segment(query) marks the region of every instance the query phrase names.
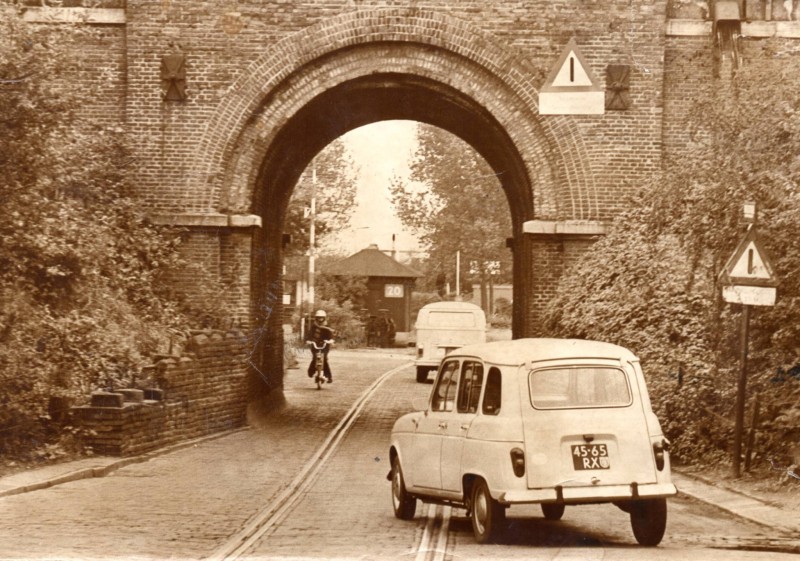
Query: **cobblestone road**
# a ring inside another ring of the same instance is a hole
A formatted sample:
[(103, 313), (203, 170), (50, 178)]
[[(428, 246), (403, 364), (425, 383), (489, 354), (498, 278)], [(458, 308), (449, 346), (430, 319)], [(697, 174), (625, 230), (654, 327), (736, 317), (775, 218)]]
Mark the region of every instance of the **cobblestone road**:
[[(388, 460), (389, 432), (398, 415), (410, 411), (413, 398), (427, 395), (432, 386), (418, 384), (410, 368), (389, 379), (370, 400), (340, 447), (322, 471), (321, 476), (284, 520), (247, 552), (247, 556), (272, 559), (367, 559), (371, 561), (414, 559), (426, 519), (418, 516), (413, 523), (399, 520), (393, 516), (390, 497), (390, 484), (386, 477), (390, 467)], [(424, 508), (418, 504), (418, 514)]]
[[(107, 478), (84, 480), (47, 489), (0, 499), (0, 559), (201, 559), (213, 554), (286, 489), (301, 469), (317, 456), (316, 451), (361, 393), (382, 373), (410, 361), (407, 354), (338, 351), (333, 358), (336, 382), (318, 392), (302, 371), (293, 370), (287, 378), (284, 407), (250, 411), (253, 428), (121, 469)], [(296, 502), (245, 551), (245, 558), (274, 561), (360, 559), (372, 560), (567, 559), (619, 559), (774, 560), (791, 557), (796, 540), (773, 534), (769, 529), (726, 516), (717, 509), (682, 498), (672, 499), (666, 538), (658, 549), (636, 547), (626, 515), (608, 504), (570, 508), (561, 522), (544, 521), (537, 506), (512, 509), (509, 529), (494, 544), (476, 545), (463, 510), (454, 509), (444, 525), (449, 531), (440, 535), (424, 534), (426, 528), (436, 528), (426, 518), (429, 506), (419, 504), (414, 521), (398, 521), (392, 514), (386, 455), (390, 428), (398, 415), (411, 409), (412, 400), (426, 396), (431, 386), (416, 383), (410, 366), (387, 379), (367, 403), (349, 432)], [(441, 546), (428, 552), (416, 551), (422, 542)]]
[(282, 490), (311, 456), (357, 397), (379, 374), (410, 360), (406, 354), (337, 351), (330, 356), (336, 379), (333, 385), (317, 390), (301, 370), (291, 370), (286, 380), (286, 403), (279, 411), (253, 408), (250, 412), (252, 430), (243, 431), (119, 470), (105, 478), (83, 480), (47, 489), (0, 499), (0, 559), (46, 559), (173, 558), (198, 559), (210, 554), (220, 542), (241, 528), (245, 522)]

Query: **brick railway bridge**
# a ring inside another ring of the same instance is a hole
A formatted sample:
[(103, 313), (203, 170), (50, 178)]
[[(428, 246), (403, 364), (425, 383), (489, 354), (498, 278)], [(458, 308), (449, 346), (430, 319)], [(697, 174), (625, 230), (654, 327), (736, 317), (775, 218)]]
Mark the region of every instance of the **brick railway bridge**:
[[(123, 126), (129, 133), (138, 163), (134, 180), (154, 220), (187, 229), (183, 251), (193, 265), (174, 281), (203, 298), (204, 283), (222, 282), (226, 287), (227, 305), (254, 330), (251, 361), (274, 388), (282, 386), (282, 230), (287, 204), (300, 175), (317, 152), (349, 130), (381, 120), (407, 119), (439, 126), (469, 142), (495, 170), (507, 197), (513, 224), (514, 294), (513, 330), (516, 337), (536, 333), (541, 311), (566, 267), (586, 250), (623, 208), (625, 197), (661, 166), (662, 159), (685, 145), (683, 119), (697, 84), (725, 74), (714, 31), (728, 25), (742, 35), (736, 47), (758, 56), (760, 43), (769, 38), (791, 44), (800, 38), (796, 2), (751, 0), (697, 2), (689, 0), (361, 0), (23, 0), (29, 22), (83, 21), (97, 28), (98, 35), (84, 44), (80, 75), (93, 93), (83, 108), (92, 119)], [(540, 107), (544, 91), (552, 92), (556, 109)]]

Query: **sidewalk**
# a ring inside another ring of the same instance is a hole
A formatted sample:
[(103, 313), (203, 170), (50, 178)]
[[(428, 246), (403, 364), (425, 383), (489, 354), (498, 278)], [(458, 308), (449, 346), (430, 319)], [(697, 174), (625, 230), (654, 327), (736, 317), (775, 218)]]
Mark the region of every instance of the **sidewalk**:
[[(0, 497), (29, 492), (77, 480), (105, 476), (128, 465), (148, 461), (154, 457), (192, 446), (248, 429), (244, 428), (190, 441), (132, 458), (98, 457), (85, 459), (48, 466), (23, 472), (0, 478)], [(796, 515), (752, 497), (716, 486), (689, 475), (673, 470), (672, 474), (679, 493), (705, 503), (712, 505), (741, 518), (794, 535), (800, 534), (800, 520)]]
[(74, 481), (96, 477), (102, 477), (126, 466), (147, 461), (155, 457), (230, 435), (249, 428), (241, 428), (180, 443), (138, 456), (124, 458), (104, 456), (100, 456), (55, 464), (17, 473), (0, 478), (0, 498), (17, 494), (30, 492)]
[(673, 481), (681, 494), (702, 502), (715, 506), (734, 515), (777, 530), (795, 535), (800, 534), (800, 521), (797, 514), (766, 503), (754, 497), (719, 487), (692, 476), (673, 469), (672, 474)]

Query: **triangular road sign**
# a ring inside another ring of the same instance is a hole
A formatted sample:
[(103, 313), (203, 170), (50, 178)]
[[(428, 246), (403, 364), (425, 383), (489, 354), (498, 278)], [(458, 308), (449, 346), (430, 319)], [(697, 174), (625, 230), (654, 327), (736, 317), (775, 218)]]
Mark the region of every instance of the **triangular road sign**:
[(729, 283), (737, 285), (770, 287), (776, 285), (777, 281), (770, 261), (767, 254), (760, 241), (755, 229), (751, 226), (726, 264), (723, 273)]
[(585, 60), (574, 38), (568, 42), (549, 74), (539, 93), (539, 114), (603, 114), (605, 110), (605, 93), (604, 89)]

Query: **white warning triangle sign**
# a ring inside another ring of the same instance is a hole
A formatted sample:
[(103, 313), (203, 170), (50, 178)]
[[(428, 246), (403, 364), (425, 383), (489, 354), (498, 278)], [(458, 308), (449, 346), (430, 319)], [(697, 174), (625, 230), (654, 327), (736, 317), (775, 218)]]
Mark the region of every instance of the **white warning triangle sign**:
[(605, 91), (603, 87), (594, 75), (590, 67), (585, 60), (574, 38), (569, 41), (553, 67), (539, 93), (539, 113), (552, 115), (559, 114), (603, 114), (605, 110)]
[(583, 86), (594, 86), (593, 80), (584, 64), (581, 57), (579, 57), (574, 48), (569, 48), (565, 51), (566, 55), (560, 67), (556, 66), (558, 69), (550, 85), (556, 87), (564, 87), (571, 88)]
[(775, 286), (776, 280), (772, 266), (766, 253), (762, 246), (754, 228), (750, 227), (726, 265), (723, 273), (732, 284), (755, 286)]

